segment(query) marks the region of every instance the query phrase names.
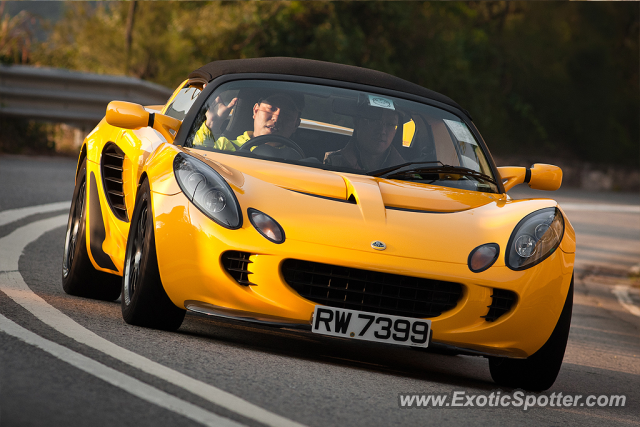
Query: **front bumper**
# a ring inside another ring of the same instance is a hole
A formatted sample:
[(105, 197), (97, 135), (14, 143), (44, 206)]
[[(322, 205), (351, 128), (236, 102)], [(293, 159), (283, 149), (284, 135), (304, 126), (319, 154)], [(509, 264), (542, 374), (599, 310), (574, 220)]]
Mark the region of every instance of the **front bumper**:
[[(472, 273), (466, 264), (439, 262), (390, 255), (377, 251), (358, 250), (296, 240), (289, 238), (280, 246), (267, 241), (246, 221), (240, 230), (228, 230), (216, 225), (191, 204), (182, 193), (171, 196), (153, 193), (153, 202), (157, 251), (161, 278), (167, 294), (177, 306), (204, 313), (251, 321), (259, 321), (290, 327), (308, 327), (316, 303), (303, 298), (286, 283), (281, 268), (283, 261), (291, 258), (374, 271), (460, 283), (463, 287), (462, 296), (454, 308), (432, 318), (433, 342), (470, 350), (482, 354), (523, 358), (535, 353), (548, 339), (560, 316), (571, 281), (575, 254), (559, 250), (539, 265), (524, 271), (513, 271), (503, 266), (494, 266), (481, 273)], [(251, 254), (250, 280), (255, 286), (241, 286), (223, 267), (221, 256), (227, 251), (243, 251)], [(517, 296), (517, 301), (509, 311), (491, 323), (484, 318), (492, 301), (491, 296), (495, 288), (513, 291)]]

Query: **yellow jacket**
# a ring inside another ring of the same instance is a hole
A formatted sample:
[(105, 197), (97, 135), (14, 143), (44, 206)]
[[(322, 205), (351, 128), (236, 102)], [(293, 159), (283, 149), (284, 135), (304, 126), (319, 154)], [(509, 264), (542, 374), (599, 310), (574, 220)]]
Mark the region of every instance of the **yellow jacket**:
[(231, 140), (223, 136), (220, 137), (216, 140), (210, 129), (203, 123), (199, 130), (196, 133), (194, 137), (193, 144), (195, 146), (201, 145), (219, 150), (230, 151), (235, 151), (253, 137), (253, 131), (246, 131), (235, 140)]

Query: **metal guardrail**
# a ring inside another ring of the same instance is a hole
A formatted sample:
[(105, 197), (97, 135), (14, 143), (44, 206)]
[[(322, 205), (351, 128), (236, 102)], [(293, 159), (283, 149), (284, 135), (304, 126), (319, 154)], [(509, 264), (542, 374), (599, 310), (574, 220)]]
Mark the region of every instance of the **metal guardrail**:
[(41, 121), (61, 122), (86, 129), (92, 128), (104, 117), (107, 105), (112, 100), (130, 101), (144, 105), (152, 105), (165, 104), (173, 91), (162, 86), (131, 77), (104, 75), (71, 71), (64, 69), (42, 68), (18, 65), (0, 67), (0, 115), (26, 118)]

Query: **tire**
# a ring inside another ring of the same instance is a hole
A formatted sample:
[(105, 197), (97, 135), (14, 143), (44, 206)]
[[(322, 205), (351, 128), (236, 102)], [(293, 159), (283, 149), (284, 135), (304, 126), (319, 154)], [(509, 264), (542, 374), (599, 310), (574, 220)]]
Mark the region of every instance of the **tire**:
[(88, 255), (86, 242), (87, 222), (87, 176), (85, 159), (80, 167), (73, 195), (65, 239), (62, 267), (62, 287), (67, 294), (82, 297), (110, 301), (114, 301), (120, 296), (121, 278), (116, 275), (99, 271), (94, 268)]
[(489, 362), (490, 372), (493, 379), (498, 385), (514, 388), (519, 388), (530, 391), (543, 391), (549, 389), (555, 381), (559, 372), (564, 355), (568, 338), (572, 314), (574, 283), (573, 278), (559, 319), (548, 341), (535, 353), (526, 359), (490, 358)]
[(123, 319), (129, 324), (145, 327), (164, 330), (175, 330), (179, 328), (184, 318), (186, 311), (174, 305), (164, 290), (159, 273), (154, 232), (150, 187), (146, 180), (140, 185), (133, 214), (126, 247), (124, 272), (122, 280), (122, 293), (121, 304)]

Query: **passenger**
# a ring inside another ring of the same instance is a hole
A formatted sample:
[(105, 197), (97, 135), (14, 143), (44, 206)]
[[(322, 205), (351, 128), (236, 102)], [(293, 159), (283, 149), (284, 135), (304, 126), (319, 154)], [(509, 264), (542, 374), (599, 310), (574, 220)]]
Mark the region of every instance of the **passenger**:
[(400, 122), (399, 112), (388, 109), (384, 109), (379, 120), (360, 117), (355, 118), (354, 134), (344, 148), (340, 150), (325, 153), (324, 164), (335, 166), (348, 167), (359, 170), (374, 170), (406, 162), (397, 150), (391, 145)]
[[(252, 138), (264, 135), (278, 135), (289, 139), (300, 124), (300, 109), (289, 94), (278, 93), (261, 100), (253, 106), (253, 115), (254, 125), (252, 131), (246, 131), (234, 140), (221, 136), (215, 139), (215, 135), (220, 135), (223, 123), (229, 116), (232, 110), (236, 106), (238, 99), (234, 97), (227, 106), (218, 96), (205, 113), (206, 119), (194, 137), (194, 145), (200, 145), (226, 151), (235, 151)], [(283, 144), (267, 143), (276, 148), (287, 148)]]

